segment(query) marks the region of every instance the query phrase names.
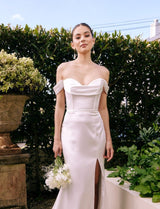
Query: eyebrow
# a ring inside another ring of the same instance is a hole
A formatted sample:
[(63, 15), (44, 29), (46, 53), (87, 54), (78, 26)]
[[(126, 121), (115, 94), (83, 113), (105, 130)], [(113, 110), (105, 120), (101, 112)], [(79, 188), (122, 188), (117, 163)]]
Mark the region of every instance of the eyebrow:
[[(90, 31), (85, 31), (84, 34), (90, 33)], [(75, 35), (75, 36), (80, 35), (82, 35), (78, 33), (76, 34)]]

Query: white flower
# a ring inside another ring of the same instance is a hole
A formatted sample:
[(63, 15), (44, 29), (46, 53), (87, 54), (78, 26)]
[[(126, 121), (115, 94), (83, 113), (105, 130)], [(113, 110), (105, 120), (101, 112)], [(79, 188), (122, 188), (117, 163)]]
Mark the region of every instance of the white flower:
[(64, 164), (63, 169), (64, 170), (68, 171), (67, 170), (69, 169), (67, 164)]
[(46, 180), (45, 181), (46, 186), (50, 189), (58, 188), (59, 189), (60, 187), (64, 187), (72, 182), (71, 179), (71, 177), (68, 166), (67, 164), (63, 164), (62, 159), (59, 157), (57, 157), (55, 161), (55, 165), (52, 164), (48, 167), (43, 168), (43, 170), (47, 171), (45, 175)]

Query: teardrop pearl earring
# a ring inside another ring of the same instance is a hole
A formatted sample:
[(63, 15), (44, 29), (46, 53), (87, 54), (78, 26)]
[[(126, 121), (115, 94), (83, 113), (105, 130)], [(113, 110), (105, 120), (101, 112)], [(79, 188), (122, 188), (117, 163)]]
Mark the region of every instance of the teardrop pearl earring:
[(95, 54), (95, 51), (93, 46), (92, 50), (92, 54)]

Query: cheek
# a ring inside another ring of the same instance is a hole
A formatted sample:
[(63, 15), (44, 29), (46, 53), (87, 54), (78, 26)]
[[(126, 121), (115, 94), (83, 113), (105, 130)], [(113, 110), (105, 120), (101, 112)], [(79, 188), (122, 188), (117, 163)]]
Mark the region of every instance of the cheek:
[(88, 40), (89, 44), (94, 45), (93, 39), (90, 39)]
[(89, 42), (89, 46), (92, 48), (94, 45), (95, 44), (91, 41)]
[(77, 47), (78, 46), (80, 41), (78, 40), (74, 40), (74, 42), (73, 42), (75, 47)]

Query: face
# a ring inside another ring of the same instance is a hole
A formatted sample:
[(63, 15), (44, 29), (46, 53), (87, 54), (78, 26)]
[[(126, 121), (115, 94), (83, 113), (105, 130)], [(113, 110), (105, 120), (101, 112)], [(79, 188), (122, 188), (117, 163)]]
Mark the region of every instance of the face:
[(79, 53), (85, 54), (86, 53), (90, 52), (93, 46), (94, 46), (95, 40), (92, 36), (92, 35), (88, 27), (80, 25), (81, 26), (79, 26), (74, 30), (73, 35), (73, 39), (71, 44), (72, 48), (78, 52)]

